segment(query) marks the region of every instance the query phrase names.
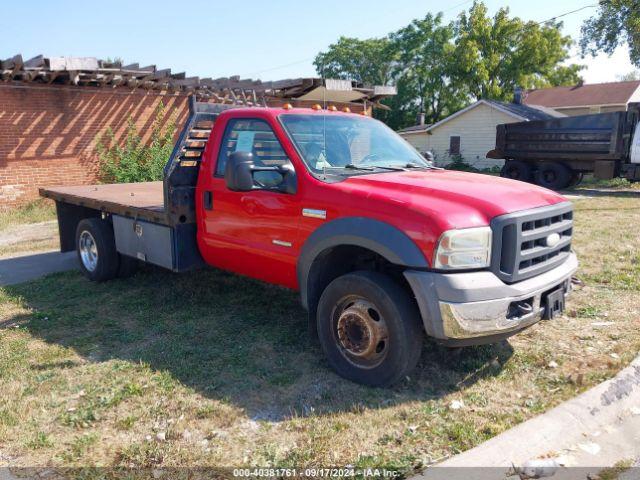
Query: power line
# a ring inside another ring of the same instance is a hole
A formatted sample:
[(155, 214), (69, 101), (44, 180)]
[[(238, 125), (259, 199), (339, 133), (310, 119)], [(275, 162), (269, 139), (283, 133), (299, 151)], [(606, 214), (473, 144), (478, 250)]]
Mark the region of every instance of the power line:
[[(315, 59), (315, 55), (314, 57), (310, 57), (297, 61), (281, 65), (258, 71), (253, 72), (247, 75), (248, 77), (286, 68), (308, 62)], [(535, 22), (534, 25), (541, 25), (558, 19), (581, 11), (590, 8), (598, 7), (600, 4), (589, 4), (574, 10), (560, 14), (543, 21)], [(458, 8), (474, 1), (475, 0), (465, 0), (465, 1), (457, 4), (449, 8), (440, 12), (445, 13)], [(607, 3), (606, 0), (600, 3)]]
[(249, 77), (272, 71), (297, 65), (307, 62), (314, 59), (315, 57), (316, 56), (312, 57), (309, 57), (302, 60), (297, 61), (290, 63), (258, 71), (253, 72), (247, 75)]
[(466, 4), (470, 3), (475, 0), (467, 0), (463, 2), (462, 2), (451, 7), (440, 12), (441, 13), (446, 13), (450, 11), (460, 7)]
[(589, 4), (591, 5), (586, 5), (577, 9), (564, 13), (558, 15), (550, 18), (546, 20), (534, 23), (536, 24), (534, 25), (540, 25), (566, 16), (584, 10), (588, 8), (591, 8), (599, 6), (599, 4)]

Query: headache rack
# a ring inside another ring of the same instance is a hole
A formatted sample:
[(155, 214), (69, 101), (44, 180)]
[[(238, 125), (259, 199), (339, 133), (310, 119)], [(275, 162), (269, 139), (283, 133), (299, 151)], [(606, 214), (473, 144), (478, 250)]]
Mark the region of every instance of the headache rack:
[(222, 111), (243, 106), (195, 102), (195, 97), (191, 96), (189, 102), (189, 116), (164, 169), (162, 182), (150, 182), (52, 187), (40, 189), (40, 195), (56, 200), (60, 237), (61, 251), (75, 250), (75, 235), (78, 222), (84, 218), (108, 216), (112, 219), (118, 252), (177, 272), (193, 269), (203, 264), (197, 245), (196, 230), (195, 193), (200, 163), (214, 123)]
[(550, 270), (565, 261), (571, 250), (571, 245), (573, 222), (573, 214), (572, 205), (566, 201), (556, 205), (532, 209), (496, 217), (491, 223), (493, 234), (491, 269), (500, 279), (507, 283), (512, 283), (527, 279)]
[(196, 102), (194, 95), (189, 98), (189, 116), (164, 169), (164, 198), (165, 212), (169, 225), (176, 225), (195, 222), (195, 191), (198, 175), (200, 162), (215, 120), (225, 110), (242, 107), (244, 105), (230, 105)]

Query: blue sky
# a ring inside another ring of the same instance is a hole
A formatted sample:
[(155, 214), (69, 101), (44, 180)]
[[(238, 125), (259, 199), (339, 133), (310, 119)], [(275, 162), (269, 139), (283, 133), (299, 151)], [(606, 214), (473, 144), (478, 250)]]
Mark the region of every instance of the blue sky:
[[(365, 38), (384, 35), (429, 12), (444, 11), (446, 19), (452, 19), (462, 10), (471, 6), (472, 1), (455, 0), (448, 2), (433, 0), (324, 0), (318, 3), (289, 0), (256, 1), (252, 0), (236, 1), (128, 1), (113, 0), (109, 2), (59, 0), (55, 1), (28, 0), (5, 2), (0, 3), (1, 57), (6, 58), (21, 52), (26, 59), (41, 53), (47, 56), (63, 56), (122, 57), (126, 63), (155, 64), (160, 68), (172, 68), (173, 72), (186, 71), (189, 76), (214, 77), (238, 75), (266, 80), (315, 75), (312, 58), (341, 35)], [(539, 21), (597, 2), (593, 0), (526, 0), (504, 1), (484, 0), (492, 13), (508, 3), (513, 16)], [(602, 55), (595, 59), (573, 59), (589, 66), (583, 74), (589, 83), (616, 80), (616, 76), (633, 70), (625, 50), (620, 48), (612, 58)], [(596, 8), (589, 8), (563, 18), (566, 33), (577, 39), (582, 21), (595, 12)]]

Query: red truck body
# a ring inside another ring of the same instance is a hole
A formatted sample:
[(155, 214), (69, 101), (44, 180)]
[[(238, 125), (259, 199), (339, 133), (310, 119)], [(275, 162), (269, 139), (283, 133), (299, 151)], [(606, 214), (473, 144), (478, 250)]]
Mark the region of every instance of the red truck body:
[[(56, 200), (62, 251), (77, 248), (81, 269), (90, 280), (102, 281), (131, 274), (139, 260), (180, 272), (205, 264), (299, 291), (302, 303), (309, 313), (309, 331), (318, 337), (331, 366), (346, 378), (371, 385), (388, 385), (402, 378), (418, 363), (424, 333), (443, 343), (456, 346), (495, 342), (562, 312), (578, 262), (571, 248), (573, 217), (571, 204), (559, 194), (531, 184), (503, 178), (438, 169), (429, 164), (402, 139), (374, 119), (328, 109), (260, 108), (219, 108), (193, 102), (191, 116), (166, 167), (164, 183), (106, 185), (42, 189), (40, 194)], [(211, 132), (201, 129), (202, 119), (209, 121)]]
[[(419, 247), (431, 265), (434, 247), (441, 234), (448, 230), (490, 225), (490, 219), (503, 214), (564, 202), (565, 198), (555, 192), (530, 185), (490, 176), (443, 170), (392, 172), (357, 176), (338, 183), (324, 183), (311, 175), (278, 120), (279, 116), (295, 114), (314, 115), (359, 116), (350, 113), (305, 109), (250, 108), (228, 111), (219, 116), (204, 153), (196, 189), (198, 229), (198, 243), (201, 255), (209, 265), (294, 289), (299, 288), (296, 272), (297, 261), (303, 244), (322, 222), (343, 217), (368, 217), (387, 223), (406, 233)], [(224, 178), (213, 175), (227, 122), (234, 118), (261, 118), (270, 124), (298, 174), (298, 191), (292, 195), (264, 191), (236, 192), (228, 190)], [(302, 208), (326, 210), (326, 219), (301, 217)], [(211, 191), (215, 202), (214, 210), (204, 210), (202, 203), (204, 190)], [(274, 245), (273, 240), (285, 241), (292, 246)]]

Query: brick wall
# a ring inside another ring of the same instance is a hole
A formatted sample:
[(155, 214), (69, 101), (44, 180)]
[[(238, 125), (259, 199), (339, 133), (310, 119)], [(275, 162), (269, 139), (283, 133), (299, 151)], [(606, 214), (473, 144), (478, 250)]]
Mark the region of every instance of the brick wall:
[[(157, 104), (162, 101), (167, 108), (167, 112), (176, 119), (178, 127), (176, 137), (188, 114), (188, 99), (186, 95), (163, 94), (138, 90), (65, 86), (22, 84), (0, 84), (0, 209), (15, 207), (38, 198), (38, 188), (47, 186), (87, 184), (97, 182), (98, 160), (95, 149), (96, 138), (110, 126), (118, 139), (124, 139), (128, 118), (133, 118), (140, 134), (147, 140)], [(318, 102), (292, 100), (292, 104), (297, 107), (309, 107)], [(271, 106), (282, 106), (287, 100), (273, 100)], [(362, 105), (350, 105), (353, 112), (363, 111)], [(346, 105), (336, 103), (337, 107), (341, 108)]]
[(0, 209), (13, 207), (38, 198), (38, 188), (43, 186), (84, 184), (96, 181), (98, 164), (95, 149), (96, 138), (110, 126), (118, 138), (124, 138), (128, 118), (132, 117), (140, 132), (149, 134), (155, 108), (162, 101), (170, 114), (176, 117), (179, 128), (186, 119), (188, 112), (187, 95), (165, 95), (154, 92), (63, 86), (47, 86), (0, 84)]

